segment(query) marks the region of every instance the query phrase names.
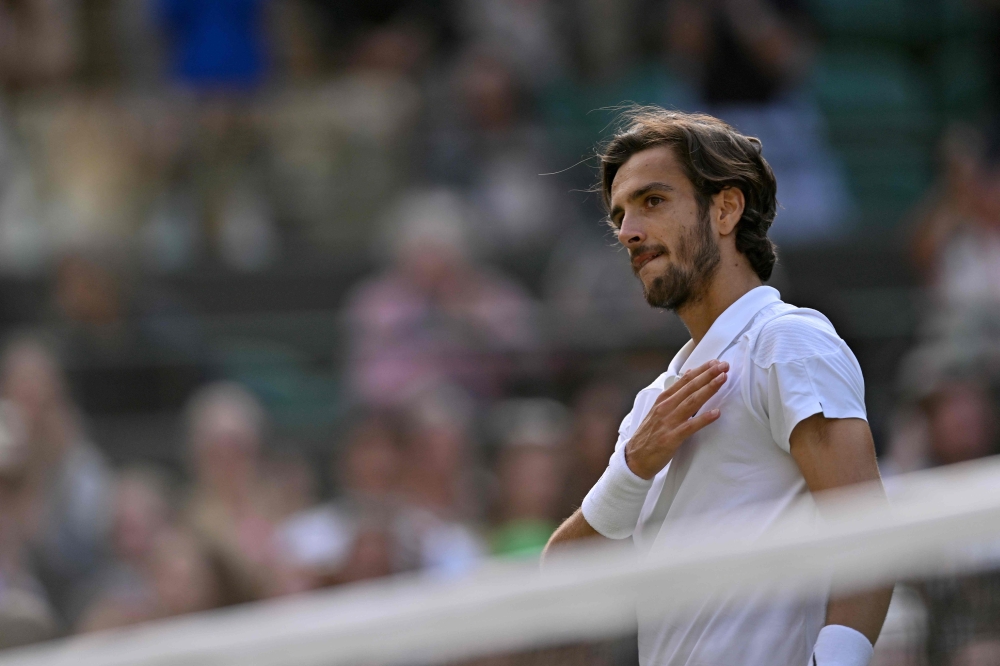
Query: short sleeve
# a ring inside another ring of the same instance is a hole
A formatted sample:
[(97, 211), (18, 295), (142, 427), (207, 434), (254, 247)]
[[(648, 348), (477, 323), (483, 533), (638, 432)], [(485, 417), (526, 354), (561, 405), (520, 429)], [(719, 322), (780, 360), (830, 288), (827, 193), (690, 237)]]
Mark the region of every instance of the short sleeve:
[(630, 438), (633, 432), (632, 422), (633, 412), (629, 412), (623, 420), (618, 431), (618, 438), (615, 445), (615, 450), (616, 452), (624, 447)]
[(624, 418), (619, 428), (615, 451), (617, 451), (625, 446), (652, 407), (660, 393), (672, 384), (676, 377), (668, 377), (665, 373), (655, 382), (638, 393), (633, 404), (633, 408)]
[(767, 335), (763, 349), (771, 351), (756, 358), (761, 381), (759, 386), (774, 440), (783, 451), (790, 452), (790, 436), (796, 425), (809, 416), (821, 413), (828, 418), (867, 418), (864, 400), (864, 382), (859, 364), (847, 345), (838, 337), (829, 324), (819, 325), (813, 322), (794, 322), (785, 322)]

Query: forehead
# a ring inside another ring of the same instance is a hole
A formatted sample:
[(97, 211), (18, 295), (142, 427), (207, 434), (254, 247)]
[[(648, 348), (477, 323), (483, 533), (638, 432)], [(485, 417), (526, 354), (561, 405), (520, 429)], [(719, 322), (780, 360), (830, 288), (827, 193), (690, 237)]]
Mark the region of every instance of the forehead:
[(611, 186), (611, 199), (627, 197), (630, 192), (651, 182), (664, 182), (680, 189), (684, 187), (688, 180), (671, 146), (659, 145), (635, 153), (617, 171)]

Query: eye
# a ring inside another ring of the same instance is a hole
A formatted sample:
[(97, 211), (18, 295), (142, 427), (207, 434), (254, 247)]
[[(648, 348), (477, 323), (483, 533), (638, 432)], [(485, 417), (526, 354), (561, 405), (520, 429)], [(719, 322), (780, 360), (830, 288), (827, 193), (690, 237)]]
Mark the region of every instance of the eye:
[(656, 195), (652, 195), (646, 199), (646, 204), (649, 208), (657, 205), (665, 200), (664, 198)]

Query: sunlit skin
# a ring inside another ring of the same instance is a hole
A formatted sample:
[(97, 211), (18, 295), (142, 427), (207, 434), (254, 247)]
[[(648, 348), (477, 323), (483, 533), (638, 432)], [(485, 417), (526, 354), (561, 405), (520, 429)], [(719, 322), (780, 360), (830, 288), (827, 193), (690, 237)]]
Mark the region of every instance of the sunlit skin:
[[(694, 188), (670, 146), (660, 145), (635, 153), (619, 169), (611, 186), (610, 221), (652, 306), (674, 308), (696, 343), (700, 342), (718, 316), (748, 291), (763, 284), (746, 257), (736, 249), (736, 229), (745, 208), (745, 195), (737, 188), (725, 188), (708, 199), (706, 230)], [(726, 383), (729, 363), (713, 360), (685, 374), (661, 394), (626, 446), (625, 461), (637, 476), (648, 480), (664, 469), (683, 441), (720, 417), (718, 409), (699, 414), (700, 408)], [(791, 453), (812, 493), (862, 482), (880, 481), (869, 425), (862, 419), (829, 419), (818, 413), (797, 425), (790, 437)], [(880, 632), (892, 592), (891, 587), (847, 597), (831, 598), (827, 610), (827, 624), (843, 624), (859, 631), (874, 643)], [(578, 509), (551, 537), (543, 557), (561, 543), (600, 536)], [(704, 241), (714, 243), (717, 249), (699, 252)]]
[[(619, 170), (612, 184), (610, 222), (617, 232), (619, 242), (628, 250), (633, 268), (648, 293), (656, 280), (673, 266), (682, 270), (691, 268), (691, 257), (684, 256), (684, 250), (692, 251), (690, 240), (696, 238), (700, 215), (693, 185), (684, 173), (670, 146), (657, 146), (634, 154)], [(726, 188), (711, 198), (708, 210), (710, 236), (717, 244), (720, 260), (704, 284), (696, 285), (698, 290), (692, 299), (676, 310), (696, 343), (700, 341), (716, 318), (734, 302), (750, 290), (762, 284), (746, 257), (736, 249), (736, 228), (745, 208), (744, 195), (738, 188)], [(647, 248), (663, 247), (666, 253), (648, 252)]]

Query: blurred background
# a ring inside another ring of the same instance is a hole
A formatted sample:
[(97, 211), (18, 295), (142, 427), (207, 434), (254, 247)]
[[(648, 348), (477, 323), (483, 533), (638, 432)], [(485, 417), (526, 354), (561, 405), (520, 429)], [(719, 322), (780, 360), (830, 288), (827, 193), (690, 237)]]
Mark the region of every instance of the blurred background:
[[(788, 302), (823, 310), (857, 354), (865, 373), (869, 414), (885, 475), (997, 454), (1000, 367), (1000, 2), (983, 0), (0, 0), (0, 494), (0, 646), (9, 646), (410, 571), (458, 577), (488, 556), (536, 557), (555, 525), (574, 510), (604, 468), (635, 392), (661, 373), (688, 335), (675, 316), (648, 308), (594, 196), (594, 147), (625, 100), (711, 113), (760, 138), (778, 179), (781, 208), (772, 231), (781, 255), (772, 283)], [(971, 586), (923, 585), (909, 599), (926, 620), (919, 638), (931, 664), (998, 664), (1000, 584), (995, 573)], [(627, 642), (589, 649), (587, 663), (630, 663)]]

